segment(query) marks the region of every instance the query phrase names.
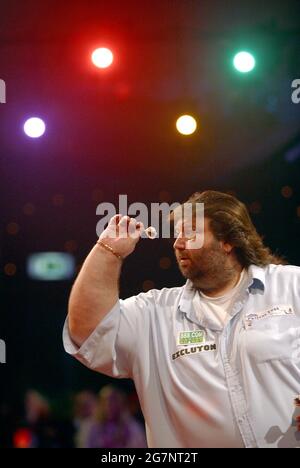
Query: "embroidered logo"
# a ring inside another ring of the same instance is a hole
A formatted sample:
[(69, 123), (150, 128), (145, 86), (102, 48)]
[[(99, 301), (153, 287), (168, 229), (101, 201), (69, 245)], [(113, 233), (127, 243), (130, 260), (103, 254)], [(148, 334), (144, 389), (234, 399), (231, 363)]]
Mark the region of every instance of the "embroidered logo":
[(247, 328), (252, 326), (253, 322), (270, 317), (275, 316), (277, 316), (294, 315), (294, 311), (292, 306), (290, 305), (277, 305), (267, 310), (256, 313), (252, 313), (246, 316), (245, 319), (245, 323)]

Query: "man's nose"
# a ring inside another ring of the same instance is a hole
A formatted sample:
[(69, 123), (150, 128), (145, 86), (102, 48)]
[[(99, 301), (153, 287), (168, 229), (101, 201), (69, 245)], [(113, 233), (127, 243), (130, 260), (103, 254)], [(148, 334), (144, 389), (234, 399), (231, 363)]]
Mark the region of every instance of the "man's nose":
[(184, 237), (180, 236), (178, 236), (175, 241), (173, 245), (173, 248), (176, 249), (180, 250), (184, 250), (186, 246), (186, 243)]

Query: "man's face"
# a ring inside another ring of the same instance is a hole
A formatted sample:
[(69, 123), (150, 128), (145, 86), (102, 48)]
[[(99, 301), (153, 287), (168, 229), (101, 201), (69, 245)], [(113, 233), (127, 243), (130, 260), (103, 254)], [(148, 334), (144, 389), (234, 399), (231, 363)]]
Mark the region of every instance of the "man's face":
[(181, 220), (176, 224), (175, 229), (177, 237), (173, 245), (179, 268), (184, 277), (192, 280), (195, 285), (199, 287), (213, 286), (214, 280), (219, 281), (223, 273), (226, 266), (228, 255), (224, 249), (224, 243), (215, 238), (210, 228), (210, 220), (204, 217), (204, 241), (202, 247), (197, 249), (189, 248), (189, 235), (190, 227), (185, 225), (185, 222)]

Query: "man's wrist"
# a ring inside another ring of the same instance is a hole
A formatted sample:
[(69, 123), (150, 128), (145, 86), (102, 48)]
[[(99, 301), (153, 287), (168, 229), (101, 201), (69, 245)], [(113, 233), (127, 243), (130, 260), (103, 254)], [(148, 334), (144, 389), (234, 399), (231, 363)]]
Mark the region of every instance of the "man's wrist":
[(110, 246), (106, 243), (100, 239), (99, 238), (96, 244), (100, 246), (108, 252), (115, 256), (117, 258), (121, 261), (123, 261), (123, 257)]

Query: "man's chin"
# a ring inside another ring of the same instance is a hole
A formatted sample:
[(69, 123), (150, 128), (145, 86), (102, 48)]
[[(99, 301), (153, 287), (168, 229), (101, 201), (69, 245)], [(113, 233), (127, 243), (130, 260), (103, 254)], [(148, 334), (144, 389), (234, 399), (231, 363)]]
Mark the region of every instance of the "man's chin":
[(188, 268), (183, 267), (180, 265), (179, 264), (179, 269), (182, 275), (187, 279), (191, 279), (193, 276), (193, 275), (190, 269)]
[(198, 271), (196, 272), (194, 271), (190, 268), (185, 268), (179, 265), (179, 269), (184, 278), (187, 279), (191, 280), (193, 283), (198, 284), (198, 282), (200, 282), (202, 283), (204, 276)]

